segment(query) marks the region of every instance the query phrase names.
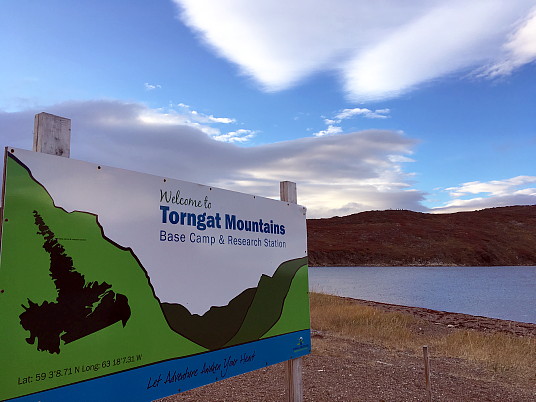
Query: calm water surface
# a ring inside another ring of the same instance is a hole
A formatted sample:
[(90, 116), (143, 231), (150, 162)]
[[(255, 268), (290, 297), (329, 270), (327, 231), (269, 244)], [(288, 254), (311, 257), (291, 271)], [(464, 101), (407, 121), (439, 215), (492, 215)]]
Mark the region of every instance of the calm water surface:
[(536, 267), (516, 267), (309, 267), (309, 286), (311, 290), (348, 297), (395, 304), (428, 308), (438, 310), (519, 321), (536, 323)]

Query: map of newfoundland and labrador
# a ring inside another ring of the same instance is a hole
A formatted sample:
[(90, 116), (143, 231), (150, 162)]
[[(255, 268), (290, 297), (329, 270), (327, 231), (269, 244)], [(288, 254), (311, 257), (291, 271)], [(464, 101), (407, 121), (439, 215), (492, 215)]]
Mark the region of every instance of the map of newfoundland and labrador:
[(57, 290), (57, 298), (54, 302), (45, 301), (40, 305), (28, 299), (29, 307), (22, 306), (25, 311), (19, 316), (22, 327), (30, 332), (30, 337), (25, 340), (32, 345), (38, 338), (37, 350), (53, 353), (60, 353), (60, 340), (67, 344), (102, 329), (119, 321), (125, 326), (131, 314), (127, 297), (113, 292), (110, 285), (105, 282), (86, 282), (84, 276), (76, 271), (72, 258), (65, 254), (65, 250), (37, 211), (33, 211), (38, 232), (44, 239), (43, 249), (50, 255), (50, 276)]
[(193, 314), (183, 304), (160, 301), (154, 290), (148, 273), (131, 249), (120, 246), (106, 237), (96, 215), (81, 211), (68, 212), (57, 206), (44, 186), (35, 180), (29, 168), (11, 152), (6, 159), (4, 215), (0, 272), (0, 307), (5, 318), (0, 331), (0, 351), (13, 377), (1, 376), (0, 388), (6, 390), (5, 399), (20, 394), (20, 378), (28, 378), (27, 392), (85, 380), (88, 374), (76, 372), (47, 379), (47, 387), (37, 382), (38, 373), (97, 362), (121, 361), (120, 357), (136, 355), (127, 365), (95, 364), (99, 376), (157, 362), (237, 345), (309, 328), (309, 310), (307, 294), (307, 259), (304, 257), (282, 262), (271, 276), (261, 275), (257, 286), (245, 289), (223, 306), (213, 306), (203, 314)]

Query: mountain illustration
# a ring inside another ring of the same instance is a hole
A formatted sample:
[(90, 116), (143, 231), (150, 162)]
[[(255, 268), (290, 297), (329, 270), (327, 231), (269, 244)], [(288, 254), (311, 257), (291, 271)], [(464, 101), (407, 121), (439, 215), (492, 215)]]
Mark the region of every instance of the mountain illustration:
[(111, 290), (112, 286), (105, 282), (86, 282), (84, 276), (76, 271), (72, 258), (65, 253), (65, 248), (59, 243), (51, 229), (47, 226), (40, 214), (34, 210), (35, 224), (39, 229), (37, 233), (44, 238), (43, 248), (50, 256), (50, 275), (57, 290), (57, 298), (54, 302), (44, 301), (41, 305), (28, 300), (29, 307), (22, 305), (25, 311), (19, 316), (22, 327), (30, 332), (30, 336), (25, 340), (33, 345), (37, 337), (37, 350), (60, 354), (60, 339), (65, 343), (69, 343), (109, 326), (119, 321), (125, 326), (130, 317), (131, 313), (127, 297), (122, 294), (118, 294)]
[[(299, 269), (307, 265), (307, 258), (305, 257), (284, 262), (278, 267), (273, 276), (262, 275), (257, 287), (246, 289), (232, 300), (225, 306), (211, 307), (204, 315), (192, 314), (182, 304), (166, 303), (161, 303), (162, 309), (170, 327), (179, 334), (208, 349), (215, 349), (258, 340), (278, 322), (281, 318), (285, 301), (290, 290), (292, 282)], [(308, 311), (302, 313), (307, 316)]]

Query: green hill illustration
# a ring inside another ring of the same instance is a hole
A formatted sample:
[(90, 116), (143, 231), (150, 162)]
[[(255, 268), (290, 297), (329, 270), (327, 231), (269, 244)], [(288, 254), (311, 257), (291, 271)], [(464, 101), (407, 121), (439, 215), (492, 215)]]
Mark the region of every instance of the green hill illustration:
[[(191, 314), (182, 304), (162, 303), (162, 308), (169, 324), (174, 331), (209, 349), (216, 349), (225, 346), (230, 346), (259, 339), (281, 319), (285, 302), (290, 292), (291, 285), (299, 269), (306, 266), (307, 258), (301, 258), (282, 263), (272, 277), (263, 274), (257, 287), (247, 289), (230, 301), (229, 305), (218, 307), (212, 307), (203, 315)], [(288, 327), (280, 333), (285, 333), (308, 328), (308, 305), (305, 305), (302, 314), (305, 319), (298, 323), (299, 328), (292, 329)], [(305, 287), (301, 287), (302, 297), (307, 294), (307, 278), (300, 278), (300, 281), (305, 283)]]
[[(308, 287), (307, 278), (297, 277), (298, 270), (306, 271), (307, 257), (289, 261), (281, 264), (272, 277), (264, 275), (260, 279), (256, 295), (248, 311), (243, 324), (240, 329), (234, 337), (226, 343), (226, 346), (238, 344), (246, 342), (250, 339), (259, 339), (281, 319), (285, 302), (294, 298), (294, 294), (289, 294), (290, 290), (301, 292), (301, 298), (307, 301)], [(309, 307), (306, 303), (306, 309), (302, 310), (300, 320), (294, 323), (302, 327), (293, 329), (289, 327), (284, 329), (283, 333), (295, 330), (309, 328)], [(299, 279), (302, 283), (300, 288), (291, 287), (295, 279)]]

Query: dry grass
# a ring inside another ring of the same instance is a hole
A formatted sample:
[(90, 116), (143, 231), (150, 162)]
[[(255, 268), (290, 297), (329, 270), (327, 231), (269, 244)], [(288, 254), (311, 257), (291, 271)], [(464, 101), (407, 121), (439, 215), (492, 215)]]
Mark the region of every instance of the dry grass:
[(483, 363), (493, 370), (525, 379), (536, 379), (536, 366), (534, 362), (536, 355), (536, 339), (532, 337), (523, 337), (500, 333), (487, 333), (469, 330), (452, 329), (448, 331), (421, 331), (420, 329), (433, 324), (405, 313), (393, 312), (385, 312), (372, 307), (355, 304), (339, 297), (316, 293), (310, 293), (312, 329), (335, 333), (358, 341), (375, 343), (390, 348), (401, 350), (411, 350), (417, 353), (422, 353), (422, 345), (429, 345), (434, 354), (458, 358)]
[(318, 293), (311, 293), (311, 315), (312, 327), (317, 330), (334, 332), (340, 335), (351, 337), (358, 340), (377, 343), (387, 346), (401, 348), (410, 348), (414, 345), (411, 327), (418, 322), (415, 318), (407, 314), (397, 313), (386, 313), (372, 307), (355, 305), (339, 297)]
[(484, 362), (495, 371), (506, 373), (511, 371), (526, 378), (531, 378), (536, 380), (536, 366), (534, 362), (536, 355), (536, 339), (533, 337), (523, 337), (500, 333), (481, 333), (474, 331), (460, 330), (438, 340), (437, 346), (440, 351), (447, 355), (454, 356), (470, 360)]

